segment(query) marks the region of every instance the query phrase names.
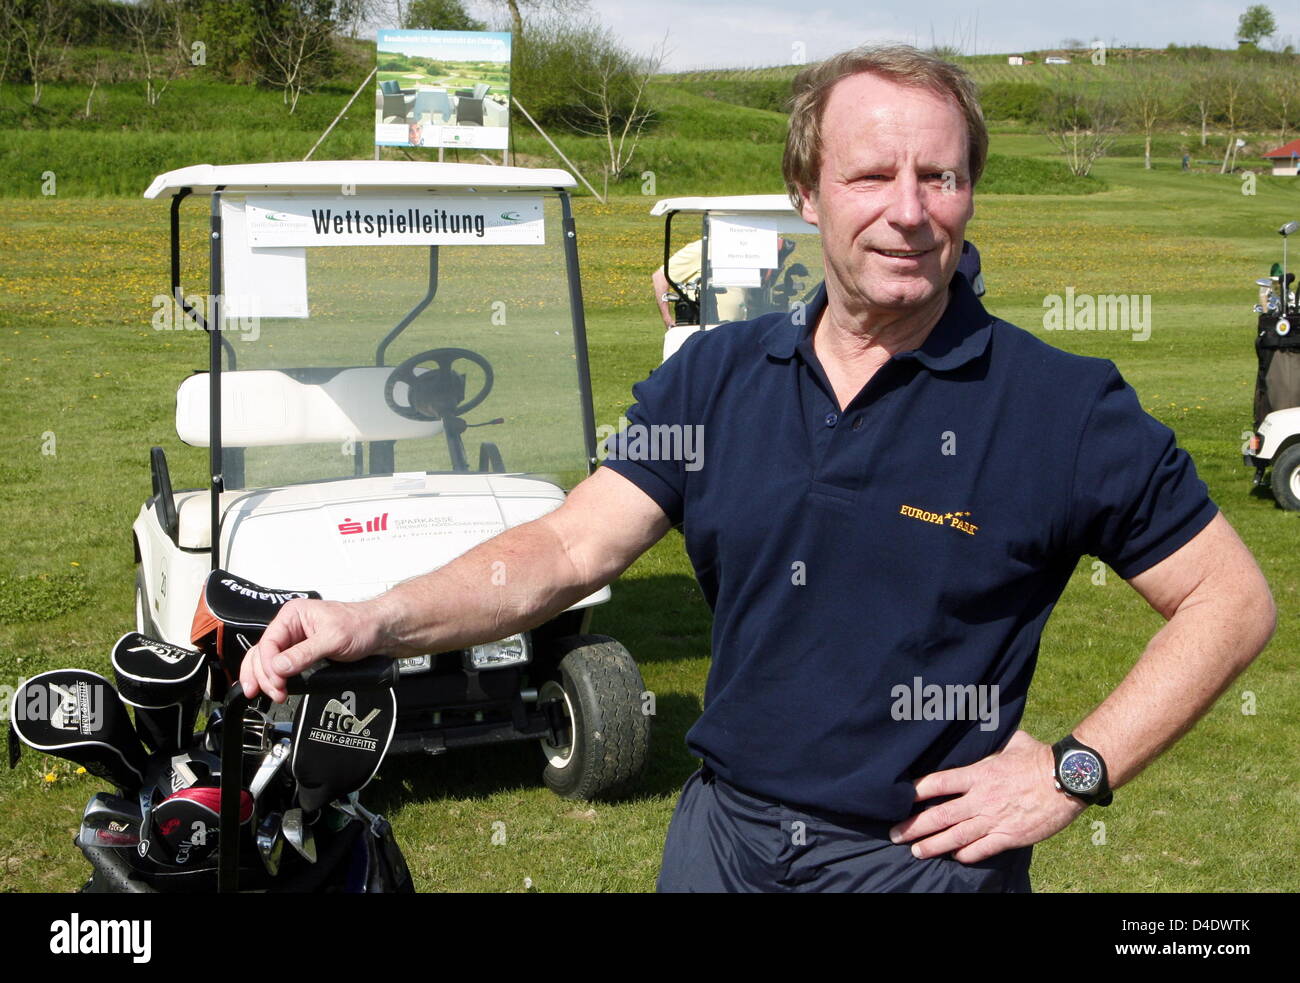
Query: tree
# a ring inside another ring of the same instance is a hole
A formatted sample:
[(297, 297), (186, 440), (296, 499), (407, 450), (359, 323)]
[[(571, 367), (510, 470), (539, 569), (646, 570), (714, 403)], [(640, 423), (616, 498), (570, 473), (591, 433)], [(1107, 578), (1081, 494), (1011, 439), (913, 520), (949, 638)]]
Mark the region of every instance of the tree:
[(487, 29), (486, 25), (470, 16), (461, 0), (411, 0), (400, 22), (405, 29), (424, 30), (482, 31)]
[[(140, 0), (140, 3), (115, 5), (112, 9), (120, 25), (133, 40), (145, 69), (146, 101), (149, 106), (156, 106), (168, 85), (180, 73), (185, 51), (178, 11), (173, 4), (160, 0)], [(157, 36), (173, 35), (175, 48), (169, 46), (167, 55), (164, 59), (164, 79), (160, 86), (155, 85), (155, 71), (160, 68), (154, 43)]]
[(1254, 89), (1253, 77), (1248, 74), (1248, 70), (1234, 64), (1226, 67), (1219, 76), (1216, 93), (1218, 112), (1227, 120), (1228, 131), (1224, 157), (1220, 173), (1229, 173), (1229, 159), (1235, 158), (1237, 131), (1237, 126), (1243, 110), (1250, 100)]
[(1261, 80), (1262, 86), (1261, 96), (1263, 108), (1278, 125), (1278, 145), (1284, 144), (1289, 127), (1300, 106), (1300, 80), (1294, 70), (1285, 66), (1275, 67), (1266, 73)]
[(1257, 44), (1264, 38), (1273, 35), (1277, 29), (1275, 19), (1269, 7), (1258, 3), (1249, 7), (1240, 17), (1237, 32), (1237, 36), (1239, 40)]
[(260, 72), (262, 79), (283, 89), (284, 101), (292, 115), (303, 91), (326, 75), (334, 46), (334, 36), (337, 23), (350, 21), (352, 13), (351, 4), (343, 0), (285, 0), (260, 15), (257, 27), (257, 37), (266, 59), (266, 67)]
[(488, 0), (496, 9), (505, 8), (509, 14), (512, 32), (516, 40), (524, 36), (524, 22), (523, 11), (542, 11), (558, 14), (571, 14), (588, 8), (588, 0)]
[(1151, 147), (1153, 132), (1158, 124), (1173, 108), (1172, 89), (1168, 75), (1161, 67), (1149, 62), (1127, 62), (1121, 70), (1122, 92), (1122, 107), (1129, 122), (1144, 133), (1144, 169), (1151, 169)]
[(603, 42), (597, 46), (598, 54), (594, 82), (578, 84), (588, 97), (582, 101), (594, 125), (575, 127), (601, 137), (606, 144), (607, 158), (603, 166), (607, 189), (609, 180), (618, 181), (627, 169), (646, 123), (653, 117), (653, 111), (644, 103), (645, 90), (650, 81), (660, 70), (667, 53), (667, 37), (644, 58), (636, 58), (623, 51), (612, 34), (605, 28)]
[(25, 62), (33, 91), (32, 106), (39, 105), (45, 82), (60, 61), (69, 36), (70, 7), (59, 0), (5, 0), (0, 6), (0, 30), (18, 50), (18, 57)]
[(1184, 91), (1186, 104), (1195, 108), (1197, 118), (1199, 122), (1201, 135), (1200, 146), (1205, 147), (1208, 142), (1208, 121), (1214, 110), (1216, 90), (1222, 73), (1218, 65), (1214, 62), (1207, 59), (1196, 59), (1185, 72), (1186, 79)]
[(1099, 89), (1091, 89), (1059, 73), (1053, 77), (1045, 115), (1049, 140), (1063, 155), (1072, 174), (1079, 177), (1087, 177), (1097, 159), (1103, 156), (1114, 142), (1120, 114)]

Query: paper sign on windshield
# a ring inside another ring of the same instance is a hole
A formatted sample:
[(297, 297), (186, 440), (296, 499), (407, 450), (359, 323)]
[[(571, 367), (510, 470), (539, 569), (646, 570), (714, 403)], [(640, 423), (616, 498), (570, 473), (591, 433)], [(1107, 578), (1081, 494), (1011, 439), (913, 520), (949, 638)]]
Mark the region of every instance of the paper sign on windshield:
[(415, 199), (369, 198), (345, 196), (248, 199), (246, 206), (248, 243), (253, 248), (279, 248), (297, 246), (448, 245), (528, 245), (544, 243), (543, 200), (539, 197), (490, 196), (476, 197), (446, 197)]
[(725, 267), (755, 269), (772, 269), (778, 266), (778, 239), (775, 219), (756, 217), (743, 220), (727, 219), (713, 217), (710, 223), (710, 262), (715, 267)]

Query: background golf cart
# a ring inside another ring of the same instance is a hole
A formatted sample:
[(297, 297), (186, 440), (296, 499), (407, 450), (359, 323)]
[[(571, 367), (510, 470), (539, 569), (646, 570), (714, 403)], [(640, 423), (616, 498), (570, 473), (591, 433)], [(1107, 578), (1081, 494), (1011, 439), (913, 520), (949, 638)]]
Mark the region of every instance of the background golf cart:
[[(804, 221), (785, 194), (663, 199), (654, 204), (650, 214), (664, 217), (663, 268), (675, 317), (674, 324), (665, 331), (662, 356), (666, 361), (692, 333), (716, 327), (719, 323), (749, 319), (768, 312), (789, 310), (795, 302), (810, 302), (825, 274), (818, 228)], [(968, 276), (978, 297), (985, 293), (977, 250), (969, 243), (964, 243), (960, 271)], [(700, 216), (698, 256), (688, 251), (675, 263), (678, 251), (696, 236), (689, 218), (687, 231), (680, 228), (674, 245), (673, 218), (681, 213)], [(675, 267), (690, 268), (692, 276), (677, 283)]]
[[(797, 215), (786, 195), (734, 196), (661, 199), (652, 207), (651, 216), (664, 216), (663, 270), (673, 297), (675, 324), (665, 331), (662, 358), (667, 360), (691, 334), (724, 322), (748, 319), (774, 310), (786, 310), (796, 301), (810, 299), (824, 275), (818, 230)], [(672, 256), (697, 237), (702, 243), (696, 276), (680, 284), (673, 278)], [(679, 227), (675, 246), (673, 235), (674, 217), (680, 214), (700, 217), (698, 228), (687, 218), (685, 231)]]
[[(450, 560), (503, 530), (550, 512), (595, 464), (595, 440), (574, 226), (567, 191), (575, 182), (565, 171), (417, 162), (348, 161), (188, 167), (156, 177), (145, 197), (171, 196), (172, 297), (188, 297), (180, 282), (181, 205), (190, 194), (211, 197), (201, 235), (209, 241), (210, 293), (206, 314), (187, 302), (184, 311), (208, 331), (208, 370), (184, 379), (177, 392), (176, 432), (186, 444), (210, 447), (211, 488), (173, 491), (163, 449), (151, 450), (153, 493), (134, 524), (137, 628), (147, 634), (186, 646), (203, 577), (217, 566), (269, 588), (316, 590), (327, 599), (360, 600)], [(606, 587), (533, 631), (464, 651), (433, 653), (403, 663), (394, 753), (528, 739), (540, 741), (547, 759), (545, 782), (562, 795), (587, 798), (622, 786), (642, 768), (648, 745), (648, 719), (641, 711), (642, 678), (629, 654), (615, 640), (586, 634), (592, 606), (609, 599)], [(486, 220), (471, 233), (428, 232), (428, 215), (456, 218), (474, 212)], [(422, 231), (403, 235), (396, 219), (418, 208)], [(491, 439), (466, 449), (467, 428), (491, 425)], [(373, 220), (353, 233), (345, 216), (364, 214)], [(387, 216), (387, 238), (374, 224)]]
[[(1256, 350), (1259, 364), (1254, 401), (1254, 432), (1250, 434), (1242, 455), (1246, 464), (1255, 467), (1255, 486), (1270, 484), (1277, 503), (1286, 510), (1300, 510), (1300, 329), (1300, 310), (1297, 306), (1294, 286), (1295, 274), (1288, 271), (1287, 241), (1300, 227), (1300, 222), (1290, 221), (1276, 230), (1283, 239), (1283, 259), (1273, 275), (1259, 279), (1260, 301), (1253, 309), (1257, 316)], [(1270, 479), (1264, 477), (1270, 467)]]

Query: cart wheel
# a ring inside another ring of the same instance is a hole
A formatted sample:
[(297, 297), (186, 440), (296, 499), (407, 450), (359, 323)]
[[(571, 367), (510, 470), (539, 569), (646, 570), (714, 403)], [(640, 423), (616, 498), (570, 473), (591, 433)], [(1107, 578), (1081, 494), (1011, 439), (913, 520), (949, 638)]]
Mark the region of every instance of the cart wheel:
[(1281, 452), (1275, 460), (1272, 468), (1271, 485), (1277, 503), (1286, 510), (1300, 510), (1300, 444), (1293, 444)]
[(558, 654), (562, 654), (559, 680), (549, 680), (540, 688), (539, 703), (560, 702), (568, 727), (567, 743), (553, 743), (548, 736), (539, 741), (547, 761), (543, 777), (546, 785), (564, 799), (590, 799), (608, 796), (627, 787), (641, 772), (649, 752), (650, 717), (642, 711), (643, 680), (633, 658), (621, 644), (607, 636), (581, 635), (560, 640)]

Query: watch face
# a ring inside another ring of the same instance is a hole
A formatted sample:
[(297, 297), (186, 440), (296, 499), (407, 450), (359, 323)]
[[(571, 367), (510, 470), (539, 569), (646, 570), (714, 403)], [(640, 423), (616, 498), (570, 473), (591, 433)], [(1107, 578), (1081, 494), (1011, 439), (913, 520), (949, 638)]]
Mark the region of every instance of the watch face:
[(1100, 762), (1096, 756), (1086, 751), (1074, 750), (1069, 752), (1062, 758), (1058, 771), (1061, 783), (1068, 790), (1075, 793), (1088, 794), (1097, 788), (1101, 782), (1102, 774)]

